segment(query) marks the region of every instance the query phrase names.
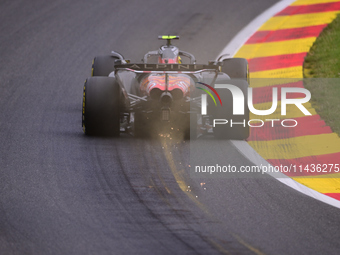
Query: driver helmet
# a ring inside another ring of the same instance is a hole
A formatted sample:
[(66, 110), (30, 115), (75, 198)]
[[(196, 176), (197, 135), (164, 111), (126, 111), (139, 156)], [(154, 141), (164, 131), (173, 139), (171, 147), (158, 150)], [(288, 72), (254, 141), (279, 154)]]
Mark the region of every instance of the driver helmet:
[(179, 55), (179, 50), (177, 47), (170, 45), (164, 45), (166, 46), (161, 46), (159, 50), (159, 63), (166, 64), (179, 64), (181, 63), (181, 59)]

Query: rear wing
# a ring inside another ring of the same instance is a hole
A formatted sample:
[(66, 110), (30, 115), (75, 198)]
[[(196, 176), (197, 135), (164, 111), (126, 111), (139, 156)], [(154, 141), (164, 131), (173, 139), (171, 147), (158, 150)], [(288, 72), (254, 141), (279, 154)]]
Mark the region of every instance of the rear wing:
[(136, 73), (144, 73), (163, 74), (161, 73), (176, 74), (180, 73), (187, 74), (195, 74), (208, 71), (216, 72), (220, 72), (221, 68), (220, 62), (215, 63), (206, 65), (202, 64), (135, 64), (131, 63), (127, 64), (115, 64), (115, 72), (118, 72), (120, 70), (124, 70)]

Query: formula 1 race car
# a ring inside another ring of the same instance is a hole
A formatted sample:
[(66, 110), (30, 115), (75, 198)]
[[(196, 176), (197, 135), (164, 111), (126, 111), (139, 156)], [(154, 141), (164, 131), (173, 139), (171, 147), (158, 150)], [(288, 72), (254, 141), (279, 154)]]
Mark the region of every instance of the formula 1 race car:
[[(145, 54), (142, 63), (131, 63), (119, 53), (112, 51), (111, 55), (94, 57), (92, 68), (92, 76), (85, 81), (83, 93), (82, 122), (83, 131), (86, 135), (97, 136), (118, 136), (122, 132), (128, 132), (137, 137), (141, 137), (164, 132), (174, 132), (181, 133), (185, 139), (195, 139), (199, 133), (207, 133), (212, 131), (216, 138), (245, 140), (249, 135), (249, 129), (247, 125), (249, 118), (249, 112), (247, 106), (248, 72), (248, 64), (246, 59), (221, 57), (216, 61), (211, 61), (207, 64), (197, 64), (194, 56), (188, 52), (182, 51), (171, 44), (171, 40), (180, 38), (172, 35), (158, 37), (168, 42), (156, 51), (151, 51)], [(237, 105), (235, 101), (241, 93), (245, 97), (239, 103), (243, 104), (243, 112), (235, 114), (232, 107)], [(225, 85), (229, 86), (227, 90)]]

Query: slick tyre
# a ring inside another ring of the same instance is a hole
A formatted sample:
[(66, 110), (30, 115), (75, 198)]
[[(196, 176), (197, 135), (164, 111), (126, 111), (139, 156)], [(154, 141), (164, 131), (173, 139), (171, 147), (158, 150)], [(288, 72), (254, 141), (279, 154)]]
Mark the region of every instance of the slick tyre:
[[(241, 90), (244, 96), (243, 104), (244, 110), (244, 114), (240, 115), (234, 115), (233, 112), (234, 104), (233, 100), (234, 100), (233, 96), (230, 90), (226, 88), (215, 88), (220, 97), (222, 102), (222, 106), (220, 105), (215, 106), (213, 102), (210, 102), (211, 107), (209, 108), (210, 114), (213, 118), (213, 130), (215, 138), (220, 139), (243, 140), (248, 138), (249, 134), (249, 128), (248, 124), (249, 118), (249, 112), (247, 104), (248, 97), (247, 95), (248, 87), (248, 83), (244, 80), (230, 80), (229, 85), (235, 86), (238, 91)], [(234, 106), (240, 108), (240, 105), (236, 106)]]
[(247, 81), (249, 84), (249, 74), (248, 63), (246, 59), (240, 58), (230, 58), (232, 59), (227, 59), (223, 60), (222, 71), (223, 72), (227, 74), (231, 79), (241, 79)]
[(87, 79), (84, 85), (82, 121), (83, 130), (86, 135), (93, 136), (119, 136), (120, 132), (120, 95), (121, 93), (119, 85), (114, 78), (108, 77), (92, 77)]
[(109, 76), (110, 73), (114, 71), (114, 69), (115, 61), (119, 58), (112, 56), (108, 56), (110, 55), (106, 56), (98, 56), (94, 58), (92, 65), (92, 76)]
[(197, 114), (195, 113), (189, 113), (186, 119), (186, 127), (184, 135), (184, 140), (196, 140), (197, 138)]

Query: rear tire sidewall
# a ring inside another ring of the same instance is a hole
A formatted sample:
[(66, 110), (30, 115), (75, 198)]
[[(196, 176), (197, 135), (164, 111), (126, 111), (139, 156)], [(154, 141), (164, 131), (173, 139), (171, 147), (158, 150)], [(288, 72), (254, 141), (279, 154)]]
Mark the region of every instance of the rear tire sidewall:
[(92, 77), (87, 79), (84, 86), (83, 105), (83, 116), (82, 120), (83, 124), (83, 129), (86, 135), (95, 136), (119, 136), (120, 130), (120, 89), (119, 85), (114, 78), (108, 77)]
[(193, 112), (192, 113), (188, 113), (186, 117), (186, 126), (184, 136), (184, 140), (196, 140), (197, 138), (197, 113)]
[(249, 85), (249, 73), (248, 62), (246, 59), (242, 58), (230, 58), (232, 59), (227, 59), (223, 60), (222, 71), (223, 72), (227, 74), (231, 79), (242, 79), (248, 82)]
[(98, 56), (94, 58), (92, 66), (92, 76), (109, 76), (110, 73), (114, 71), (115, 62), (118, 58), (113, 56), (107, 55), (109, 56)]

